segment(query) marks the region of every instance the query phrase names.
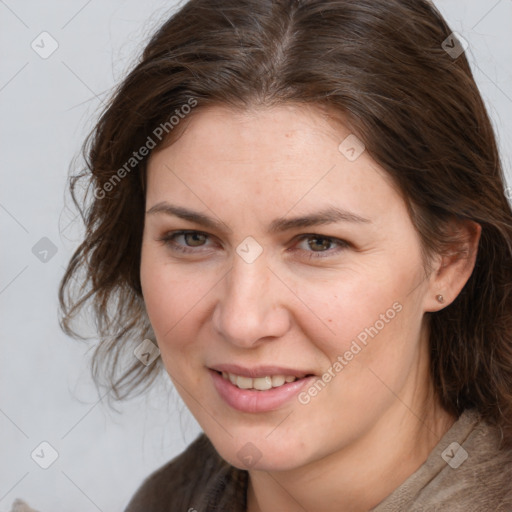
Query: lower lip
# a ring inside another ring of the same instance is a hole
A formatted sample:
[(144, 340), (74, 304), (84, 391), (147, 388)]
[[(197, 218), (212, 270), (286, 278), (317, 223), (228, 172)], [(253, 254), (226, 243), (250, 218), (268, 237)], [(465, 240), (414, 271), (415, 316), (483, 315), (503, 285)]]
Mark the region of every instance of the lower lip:
[(272, 388), (266, 391), (240, 389), (215, 371), (209, 370), (212, 377), (215, 388), (223, 400), (234, 409), (243, 412), (255, 413), (272, 411), (277, 409), (290, 400), (303, 388), (314, 379), (314, 376), (306, 377), (290, 383), (286, 383), (280, 387)]

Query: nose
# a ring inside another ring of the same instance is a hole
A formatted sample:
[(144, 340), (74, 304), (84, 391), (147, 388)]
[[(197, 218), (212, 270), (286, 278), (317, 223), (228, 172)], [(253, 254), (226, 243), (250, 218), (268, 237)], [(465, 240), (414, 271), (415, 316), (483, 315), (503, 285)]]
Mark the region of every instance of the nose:
[(267, 265), (265, 258), (261, 255), (254, 263), (247, 263), (241, 258), (235, 255), (232, 269), (219, 286), (219, 293), (213, 314), (213, 325), (217, 332), (228, 342), (239, 347), (248, 348), (259, 344), (272, 338), (274, 339), (284, 336), (291, 326), (291, 314), (287, 307), (287, 295), (291, 293), (282, 282), (278, 279)]

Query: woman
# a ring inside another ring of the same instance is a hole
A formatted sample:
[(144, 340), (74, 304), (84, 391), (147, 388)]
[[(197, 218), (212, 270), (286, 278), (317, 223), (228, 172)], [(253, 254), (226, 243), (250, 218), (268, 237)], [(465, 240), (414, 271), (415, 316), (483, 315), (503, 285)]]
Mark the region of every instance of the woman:
[[(285, 0), (191, 0), (165, 23), (147, 45), (140, 62), (120, 86), (98, 124), (86, 152), (88, 170), (78, 179), (87, 178), (94, 195), (86, 213), (87, 235), (70, 262), (60, 290), (64, 330), (73, 335), (72, 319), (92, 300), (102, 341), (96, 350), (95, 377), (107, 375), (119, 399), (141, 384), (149, 385), (163, 366), (204, 432), (185, 452), (149, 477), (131, 500), (126, 512), (180, 511), (455, 511), (512, 510), (512, 220), (493, 130), (464, 53), (464, 42), (457, 39), (432, 4), (424, 0)], [(70, 280), (85, 271), (85, 286), (75, 296)], [(124, 355), (136, 351), (131, 368), (119, 368)]]

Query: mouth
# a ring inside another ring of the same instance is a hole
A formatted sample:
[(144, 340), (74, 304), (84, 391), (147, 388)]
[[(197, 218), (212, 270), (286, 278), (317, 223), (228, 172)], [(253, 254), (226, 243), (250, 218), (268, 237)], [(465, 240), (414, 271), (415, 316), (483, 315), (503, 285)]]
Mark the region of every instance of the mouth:
[(242, 412), (257, 413), (266, 412), (278, 409), (287, 403), (307, 385), (316, 378), (314, 374), (300, 371), (274, 367), (261, 367), (253, 370), (231, 365), (223, 365), (208, 369), (213, 381), (214, 386), (219, 396), (232, 408)]
[(288, 375), (269, 375), (262, 377), (253, 378), (235, 374), (230, 372), (216, 372), (224, 378), (240, 389), (249, 390), (249, 389), (261, 391), (266, 391), (275, 388), (279, 388), (287, 383), (291, 383), (304, 377), (299, 377)]

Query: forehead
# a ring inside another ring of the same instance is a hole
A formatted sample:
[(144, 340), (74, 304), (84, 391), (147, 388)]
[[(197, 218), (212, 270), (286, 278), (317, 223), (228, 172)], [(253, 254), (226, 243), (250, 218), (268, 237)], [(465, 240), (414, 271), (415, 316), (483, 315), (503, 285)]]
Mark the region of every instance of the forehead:
[(349, 159), (344, 151), (343, 141), (358, 141), (346, 126), (327, 117), (325, 110), (297, 105), (284, 105), (277, 107), (235, 111), (221, 106), (205, 108), (194, 113), (186, 122), (186, 127), (177, 140), (163, 149), (152, 154), (148, 166), (148, 204), (170, 199), (184, 202), (204, 209), (205, 205), (214, 204), (226, 211), (228, 206), (256, 210), (261, 209), (282, 216), (285, 212), (300, 206), (309, 211), (320, 203), (356, 210), (363, 216), (378, 216), (388, 211), (391, 203), (402, 202), (389, 175), (375, 163), (364, 150), (357, 159)]
[[(296, 157), (305, 153), (318, 153), (318, 148), (328, 145), (337, 148), (341, 139), (350, 134), (346, 126), (338, 121), (322, 106), (287, 104), (274, 107), (255, 107), (245, 110), (237, 110), (221, 105), (196, 108), (189, 117), (184, 120), (185, 127), (178, 134), (178, 138), (170, 144), (175, 148), (168, 155), (174, 154), (177, 159), (198, 157), (202, 158), (209, 154), (215, 155), (216, 160), (244, 164), (249, 158), (255, 163)], [(274, 172), (280, 169), (274, 168)]]

